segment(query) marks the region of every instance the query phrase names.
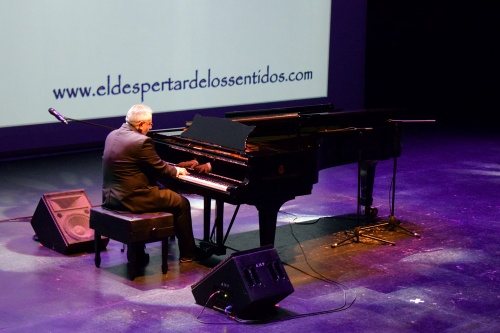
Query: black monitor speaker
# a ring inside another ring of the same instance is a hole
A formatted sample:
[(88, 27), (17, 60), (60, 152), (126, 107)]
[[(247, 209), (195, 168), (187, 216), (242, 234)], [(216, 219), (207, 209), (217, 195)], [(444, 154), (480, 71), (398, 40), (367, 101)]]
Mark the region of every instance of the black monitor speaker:
[[(89, 223), (91, 203), (83, 190), (75, 190), (71, 191), (50, 193), (43, 194), (31, 219), (31, 224), (35, 232), (35, 237), (44, 246), (64, 254), (71, 254), (81, 252), (90, 252), (94, 251), (94, 231), (89, 227)], [(109, 242), (108, 238), (102, 237), (100, 246), (103, 250)]]
[(191, 286), (193, 295), (197, 304), (235, 315), (241, 318), (259, 318), (274, 313), (276, 304), (292, 293), (294, 290), (276, 250), (270, 246), (233, 253), (216, 266), (203, 278)]

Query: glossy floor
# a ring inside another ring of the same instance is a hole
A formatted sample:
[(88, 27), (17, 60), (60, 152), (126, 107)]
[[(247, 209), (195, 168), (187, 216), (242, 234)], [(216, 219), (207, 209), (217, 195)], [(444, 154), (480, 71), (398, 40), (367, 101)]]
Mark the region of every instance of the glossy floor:
[[(226, 243), (228, 250), (225, 256), (215, 256), (203, 263), (179, 264), (176, 241), (170, 243), (169, 272), (162, 276), (160, 264), (160, 243), (148, 244), (151, 261), (141, 276), (132, 281), (127, 278), (126, 256), (120, 243), (111, 240), (102, 256), (101, 268), (95, 268), (93, 253), (62, 254), (41, 245), (32, 239), (34, 233), (30, 221), (42, 194), (83, 189), (93, 205), (100, 204), (100, 152), (94, 151), (24, 160), (5, 161), (0, 164), (1, 183), (0, 202), (0, 331), (5, 332), (160, 332), (365, 332), (498, 332), (500, 325), (500, 244), (500, 135), (492, 132), (461, 132), (426, 124), (408, 125), (403, 134), (403, 154), (397, 161), (397, 171), (394, 215), (409, 232), (398, 227), (391, 231), (384, 226), (362, 231), (359, 242), (346, 241), (336, 247), (331, 246), (347, 238), (346, 232), (366, 223), (356, 218), (356, 164), (322, 170), (311, 195), (298, 197), (282, 206), (279, 214), (275, 246), (294, 291), (279, 302), (279, 308), (262, 321), (244, 321), (195, 303), (191, 287), (215, 270), (222, 270), (221, 261), (235, 251), (259, 248), (256, 208), (242, 204)], [(393, 160), (378, 163), (375, 182), (374, 205), (378, 210), (378, 222), (386, 222), (390, 214)], [(190, 194), (193, 211), (195, 237), (202, 238), (202, 198)], [(226, 204), (226, 226), (235, 207)], [(395, 246), (365, 236), (371, 235), (393, 242)]]

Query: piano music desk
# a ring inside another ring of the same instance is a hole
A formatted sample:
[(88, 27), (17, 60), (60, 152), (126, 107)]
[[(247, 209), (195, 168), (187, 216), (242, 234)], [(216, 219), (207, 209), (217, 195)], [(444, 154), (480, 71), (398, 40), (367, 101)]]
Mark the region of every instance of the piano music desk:
[[(148, 243), (162, 241), (162, 273), (166, 274), (168, 270), (168, 239), (175, 236), (173, 215), (165, 212), (136, 214), (128, 212), (120, 212), (106, 209), (100, 206), (91, 208), (89, 225), (91, 229), (94, 229), (95, 263), (96, 267), (100, 267), (101, 262), (99, 240), (104, 236), (127, 245), (131, 250), (131, 254), (136, 254), (135, 247), (143, 243)], [(135, 255), (132, 255), (128, 267), (129, 279), (134, 280), (137, 274), (138, 267)]]

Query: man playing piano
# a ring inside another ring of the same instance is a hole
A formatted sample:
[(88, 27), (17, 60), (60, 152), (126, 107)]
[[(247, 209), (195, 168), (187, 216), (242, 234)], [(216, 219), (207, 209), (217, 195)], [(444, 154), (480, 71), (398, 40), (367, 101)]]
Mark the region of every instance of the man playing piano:
[[(168, 188), (161, 185), (162, 181), (188, 174), (187, 168), (200, 172), (208, 172), (212, 166), (208, 164), (200, 164), (195, 160), (183, 162), (173, 165), (161, 159), (156, 152), (153, 140), (146, 135), (152, 127), (152, 110), (148, 105), (138, 104), (130, 108), (125, 118), (126, 122), (119, 128), (111, 132), (106, 138), (103, 156), (103, 175), (102, 206), (109, 209), (137, 213), (166, 211), (174, 214), (174, 229), (178, 242), (180, 258), (180, 262), (183, 263), (208, 259), (210, 255), (196, 246), (193, 234), (190, 203), (187, 198)], [(140, 246), (137, 255), (139, 262), (145, 266), (149, 261), (149, 255), (144, 251), (144, 247)]]

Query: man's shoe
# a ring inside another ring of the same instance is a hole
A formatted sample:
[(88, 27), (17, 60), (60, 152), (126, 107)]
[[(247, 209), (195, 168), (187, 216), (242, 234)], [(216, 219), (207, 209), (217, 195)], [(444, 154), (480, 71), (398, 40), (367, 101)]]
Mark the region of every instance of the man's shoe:
[(180, 263), (189, 263), (195, 261), (203, 261), (209, 259), (212, 255), (211, 253), (198, 247), (196, 247), (195, 252), (195, 256), (193, 257), (182, 257), (179, 259)]
[(182, 257), (184, 258), (180, 258), (179, 261), (181, 263), (189, 263), (194, 261), (196, 259), (193, 257)]

